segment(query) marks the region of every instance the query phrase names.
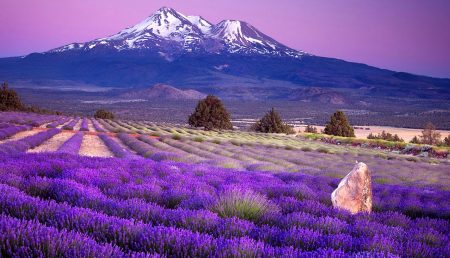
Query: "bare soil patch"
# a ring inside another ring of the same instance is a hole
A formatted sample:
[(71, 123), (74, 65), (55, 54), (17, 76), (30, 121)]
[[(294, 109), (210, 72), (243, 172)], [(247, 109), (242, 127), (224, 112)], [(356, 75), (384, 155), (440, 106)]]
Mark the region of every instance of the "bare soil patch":
[(12, 141), (19, 140), (24, 138), (35, 134), (41, 132), (37, 130), (29, 130), (25, 131), (19, 132), (8, 138), (1, 141), (0, 140), (0, 144)]
[(82, 144), (79, 153), (79, 155), (85, 156), (98, 157), (114, 157), (114, 155), (103, 142), (97, 135), (85, 134), (83, 138)]
[(35, 153), (36, 152), (52, 152), (57, 151), (60, 146), (71, 137), (75, 134), (71, 132), (64, 131), (58, 134), (57, 134), (42, 144), (33, 149), (28, 150), (27, 152)]

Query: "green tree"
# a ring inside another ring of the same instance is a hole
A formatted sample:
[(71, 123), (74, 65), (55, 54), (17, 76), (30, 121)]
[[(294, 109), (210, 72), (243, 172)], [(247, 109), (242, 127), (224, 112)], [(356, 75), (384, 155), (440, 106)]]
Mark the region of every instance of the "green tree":
[(273, 108), (265, 114), (260, 120), (253, 125), (251, 129), (254, 131), (266, 133), (283, 133), (290, 134), (294, 133), (294, 131), (292, 127), (284, 123), (283, 122), (280, 116), (277, 111)]
[(350, 124), (349, 123), (345, 115), (342, 111), (336, 111), (331, 117), (324, 130), (324, 133), (330, 135), (340, 136), (347, 137), (355, 137), (354, 130)]
[(8, 84), (9, 83), (5, 82), (1, 84), (0, 95), (0, 111), (19, 110), (25, 109), (17, 93), (13, 90), (8, 88)]
[(317, 128), (311, 125), (307, 125), (304, 131), (304, 132), (309, 133), (316, 133), (318, 132)]
[(377, 135), (375, 135), (371, 133), (366, 137), (369, 139), (380, 139), (390, 141), (398, 142), (402, 142), (405, 141), (396, 134), (392, 134), (383, 130), (382, 132)]
[(415, 136), (411, 139), (410, 143), (416, 144), (420, 144), (421, 142), (419, 139), (419, 137)]
[(444, 138), (443, 145), (445, 146), (449, 146), (450, 148), (450, 133), (448, 136)]
[(440, 133), (436, 131), (436, 127), (430, 122), (428, 123), (427, 123), (423, 131), (422, 130), (422, 135), (420, 136), (421, 140), (421, 143), (431, 145), (436, 145), (440, 144), (441, 140), (441, 135)]
[(111, 120), (115, 118), (114, 114), (110, 111), (102, 109), (100, 109), (96, 111), (94, 115), (95, 118), (104, 119), (109, 119)]
[(204, 127), (205, 130), (211, 130), (215, 129), (222, 130), (232, 130), (233, 128), (230, 119), (230, 115), (220, 99), (212, 95), (208, 95), (206, 98), (199, 101), (193, 113), (189, 116), (188, 121), (189, 125), (196, 127)]

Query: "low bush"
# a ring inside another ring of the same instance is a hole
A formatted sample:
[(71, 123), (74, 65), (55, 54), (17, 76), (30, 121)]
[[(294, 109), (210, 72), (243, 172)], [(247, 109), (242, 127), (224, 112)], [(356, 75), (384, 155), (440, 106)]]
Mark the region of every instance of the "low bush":
[(328, 148), (322, 147), (318, 147), (320, 148), (316, 149), (317, 152), (324, 153), (330, 153), (330, 150)]
[(111, 120), (115, 118), (115, 115), (110, 111), (102, 109), (100, 109), (95, 112), (94, 117), (98, 119), (109, 119)]
[(181, 140), (182, 139), (181, 135), (177, 134), (173, 134), (171, 138), (175, 140)]
[(193, 138), (193, 141), (198, 142), (203, 142), (206, 140), (204, 138), (200, 137), (197, 137)]
[(231, 188), (224, 190), (220, 195), (216, 203), (212, 206), (211, 210), (219, 215), (219, 216), (228, 218), (231, 217), (235, 217), (256, 222), (261, 220), (265, 216), (278, 211), (278, 208), (267, 199), (266, 197), (251, 190), (246, 190), (239, 188), (235, 187), (231, 187)]
[(396, 134), (392, 134), (383, 130), (382, 132), (376, 135), (372, 133), (370, 133), (367, 137), (367, 139), (379, 139), (394, 142), (403, 142), (405, 141)]
[(300, 149), (305, 152), (306, 152), (312, 151), (312, 148), (307, 146), (303, 147)]

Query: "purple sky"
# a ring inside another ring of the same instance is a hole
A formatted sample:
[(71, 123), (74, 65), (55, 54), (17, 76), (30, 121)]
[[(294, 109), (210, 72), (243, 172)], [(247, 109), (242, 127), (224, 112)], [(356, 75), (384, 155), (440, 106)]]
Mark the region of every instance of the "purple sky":
[(176, 0), (168, 1), (148, 0), (0, 0), (0, 57), (15, 56), (48, 50), (71, 42), (82, 42), (113, 34), (142, 20), (162, 6), (169, 6), (186, 15), (200, 15), (211, 22), (216, 23), (224, 19), (236, 19), (246, 21), (275, 39), (293, 48), (306, 51), (316, 55), (332, 57), (369, 64), (378, 67), (427, 75), (450, 78), (450, 0), (341, 0), (337, 1), (313, 0), (308, 1), (298, 0)]

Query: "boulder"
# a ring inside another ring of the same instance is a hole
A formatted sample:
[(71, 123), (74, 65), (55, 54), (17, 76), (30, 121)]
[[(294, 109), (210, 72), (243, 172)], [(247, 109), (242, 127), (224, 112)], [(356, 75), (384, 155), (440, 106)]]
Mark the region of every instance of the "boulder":
[(336, 208), (348, 210), (353, 214), (360, 212), (371, 212), (372, 206), (372, 197), (371, 174), (368, 168), (368, 166), (364, 163), (361, 162), (356, 164), (352, 171), (342, 179), (338, 186), (331, 195), (331, 199), (334, 207)]

